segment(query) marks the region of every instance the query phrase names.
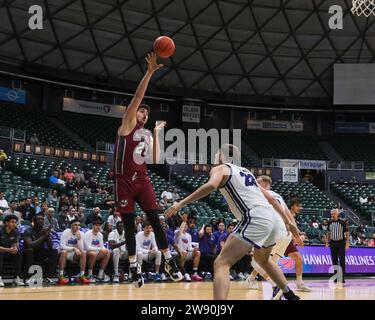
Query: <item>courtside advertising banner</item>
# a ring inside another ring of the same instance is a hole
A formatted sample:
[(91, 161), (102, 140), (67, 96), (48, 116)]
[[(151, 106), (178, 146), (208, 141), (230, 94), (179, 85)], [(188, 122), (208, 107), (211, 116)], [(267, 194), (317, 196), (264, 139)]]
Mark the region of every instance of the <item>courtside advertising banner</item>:
[[(330, 248), (326, 248), (325, 246), (306, 246), (302, 248), (298, 248), (303, 260), (303, 270), (304, 274), (308, 273), (313, 274), (325, 274), (329, 273), (329, 269), (332, 265), (332, 260), (330, 252)], [(346, 273), (371, 274), (375, 274), (375, 247), (351, 247), (346, 253)], [(295, 263), (290, 257), (282, 257), (278, 263), (284, 273), (295, 273)]]
[(283, 174), (282, 181), (285, 182), (298, 182), (298, 167), (285, 167), (281, 170), (283, 170)]
[(126, 110), (126, 107), (119, 105), (114, 105), (92, 102), (94, 101), (87, 101), (79, 100), (68, 98), (64, 98), (63, 105), (63, 110), (66, 111), (84, 114), (87, 114), (103, 116), (117, 118), (122, 118)]

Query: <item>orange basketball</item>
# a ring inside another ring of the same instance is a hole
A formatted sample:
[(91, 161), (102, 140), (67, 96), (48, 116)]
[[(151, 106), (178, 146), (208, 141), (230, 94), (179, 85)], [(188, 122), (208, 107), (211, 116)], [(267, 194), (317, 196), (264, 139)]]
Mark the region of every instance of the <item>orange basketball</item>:
[(158, 57), (163, 58), (168, 58), (174, 54), (175, 50), (175, 45), (172, 39), (167, 36), (160, 36), (154, 41), (153, 48)]

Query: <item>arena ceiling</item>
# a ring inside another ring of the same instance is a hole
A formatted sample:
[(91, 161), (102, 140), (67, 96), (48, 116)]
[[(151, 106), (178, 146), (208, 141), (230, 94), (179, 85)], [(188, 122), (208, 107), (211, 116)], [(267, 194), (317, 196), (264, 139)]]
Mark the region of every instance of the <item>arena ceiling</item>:
[[(333, 63), (365, 63), (374, 62), (375, 52), (375, 17), (369, 19), (354, 17), (350, 12), (351, 0), (343, 0), (153, 0), (5, 0), (0, 3), (0, 61), (14, 64), (38, 64), (51, 67), (134, 81), (138, 81), (145, 70), (144, 56), (152, 47), (153, 39), (162, 34), (172, 36), (177, 47), (174, 57), (164, 62), (167, 66), (155, 75), (156, 83), (161, 86), (240, 94), (326, 98), (332, 96)], [(30, 30), (28, 26), (28, 9), (31, 4), (41, 5), (44, 9), (44, 30)], [(344, 12), (344, 30), (330, 30), (328, 26), (328, 8), (334, 4), (342, 5)]]

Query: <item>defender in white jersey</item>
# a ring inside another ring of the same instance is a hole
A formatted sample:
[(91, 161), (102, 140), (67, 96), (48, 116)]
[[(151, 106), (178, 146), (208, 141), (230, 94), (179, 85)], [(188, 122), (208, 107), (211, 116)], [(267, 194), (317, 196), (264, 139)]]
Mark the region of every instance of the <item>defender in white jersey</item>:
[(283, 208), (265, 189), (258, 185), (254, 176), (249, 170), (229, 163), (229, 153), (239, 162), (240, 156), (238, 148), (231, 145), (223, 145), (217, 153), (215, 159), (216, 166), (210, 171), (210, 180), (189, 196), (165, 211), (168, 216), (175, 214), (184, 206), (205, 197), (218, 188), (225, 198), (233, 214), (241, 221), (227, 240), (225, 246), (216, 259), (214, 265), (215, 274), (214, 281), (214, 299), (222, 300), (227, 299), (229, 291), (229, 271), (231, 266), (254, 247), (254, 257), (262, 268), (266, 271), (281, 290), (286, 299), (294, 300), (299, 299), (288, 287), (286, 279), (278, 267), (269, 259), (272, 247), (276, 242), (277, 235), (280, 227), (274, 209), (279, 213), (294, 235), (299, 238), (299, 231), (294, 222), (289, 220), (286, 216)]
[[(279, 230), (278, 235), (276, 239), (276, 244), (273, 248), (271, 254), (272, 260), (277, 264), (278, 260), (282, 257), (292, 238), (292, 235), (288, 231), (286, 226), (279, 214), (274, 213), (278, 222), (279, 226)], [(257, 183), (269, 192), (272, 197), (277, 200), (284, 209), (286, 215), (291, 222), (293, 217), (288, 208), (285, 202), (281, 196), (274, 191), (270, 190), (272, 183), (272, 179), (268, 176), (259, 176), (257, 179)], [(253, 258), (252, 265), (254, 269), (253, 271), (247, 280), (249, 284), (249, 289), (258, 289), (257, 283), (255, 280), (258, 273), (260, 273), (264, 279), (268, 280), (271, 284), (275, 291), (276, 284), (269, 277), (264, 270), (260, 267), (258, 263)]]

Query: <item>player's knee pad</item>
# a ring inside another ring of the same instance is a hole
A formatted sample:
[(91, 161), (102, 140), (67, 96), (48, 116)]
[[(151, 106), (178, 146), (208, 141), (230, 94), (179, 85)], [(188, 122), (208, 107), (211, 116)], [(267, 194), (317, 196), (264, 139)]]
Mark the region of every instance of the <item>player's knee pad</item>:
[(167, 249), (168, 245), (166, 237), (163, 229), (160, 223), (159, 216), (159, 210), (148, 210), (150, 211), (146, 211), (147, 220), (148, 220), (152, 227), (154, 231), (156, 240), (159, 247), (159, 249)]

